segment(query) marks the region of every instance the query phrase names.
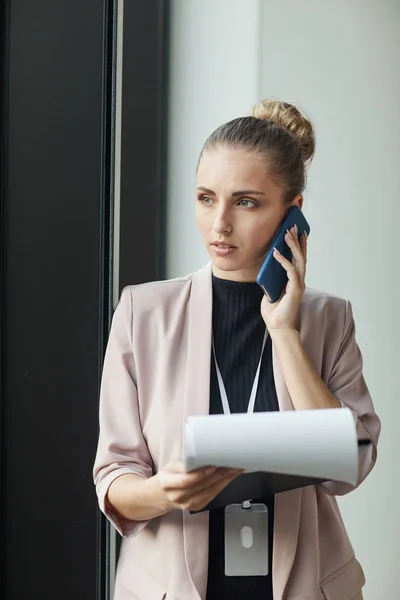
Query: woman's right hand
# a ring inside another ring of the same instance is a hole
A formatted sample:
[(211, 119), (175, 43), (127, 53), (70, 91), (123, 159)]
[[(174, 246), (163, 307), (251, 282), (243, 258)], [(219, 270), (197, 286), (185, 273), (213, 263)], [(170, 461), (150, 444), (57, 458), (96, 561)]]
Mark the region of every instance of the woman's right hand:
[(182, 462), (178, 461), (169, 462), (169, 463), (154, 476), (154, 478), (165, 500), (165, 506), (167, 510), (179, 509), (197, 511), (202, 509), (210, 502), (232, 481), (243, 472), (242, 470), (225, 468), (211, 467), (206, 467), (187, 473)]

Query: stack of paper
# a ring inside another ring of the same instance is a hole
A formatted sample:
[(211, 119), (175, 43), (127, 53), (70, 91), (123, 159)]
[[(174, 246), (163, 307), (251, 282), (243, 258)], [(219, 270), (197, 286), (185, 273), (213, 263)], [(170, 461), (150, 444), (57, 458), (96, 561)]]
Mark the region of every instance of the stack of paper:
[(345, 482), (355, 485), (358, 477), (359, 452), (370, 442), (358, 443), (354, 416), (348, 408), (338, 409), (329, 409), (241, 414), (194, 416), (187, 419), (185, 435), (185, 463), (187, 472), (208, 465), (242, 469), (246, 472), (229, 485), (212, 507), (244, 500), (248, 497), (255, 498), (329, 480)]

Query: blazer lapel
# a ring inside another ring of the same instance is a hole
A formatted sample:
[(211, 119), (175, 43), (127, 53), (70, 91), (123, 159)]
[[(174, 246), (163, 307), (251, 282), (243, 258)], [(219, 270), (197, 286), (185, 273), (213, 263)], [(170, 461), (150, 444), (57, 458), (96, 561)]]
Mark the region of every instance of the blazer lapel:
[[(185, 395), (184, 415), (183, 428), (188, 416), (209, 414), (210, 368), (212, 329), (212, 282), (211, 278), (212, 268), (210, 263), (208, 265), (193, 275), (189, 304), (188, 327), (188, 344)], [(193, 514), (183, 511), (183, 526), (184, 548), (187, 567), (191, 580), (199, 598), (204, 598), (206, 594), (208, 562), (209, 522), (209, 512)], [(185, 438), (183, 434), (183, 444)]]
[[(295, 557), (298, 537), (301, 499), (301, 489), (297, 489), (286, 492), (275, 495), (274, 533), (273, 556), (273, 581), (274, 599), (278, 600), (282, 600), (289, 578)], [(273, 346), (273, 365), (275, 384), (280, 410), (295, 410), (285, 384), (277, 355)]]

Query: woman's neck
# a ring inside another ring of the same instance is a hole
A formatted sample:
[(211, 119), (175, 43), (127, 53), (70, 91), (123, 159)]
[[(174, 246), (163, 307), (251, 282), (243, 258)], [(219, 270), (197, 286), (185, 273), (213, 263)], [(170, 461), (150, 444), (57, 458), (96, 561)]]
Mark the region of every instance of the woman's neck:
[(218, 278), (230, 281), (243, 282), (256, 282), (257, 274), (259, 269), (246, 269), (235, 271), (224, 271), (219, 269), (214, 265), (212, 271), (214, 276)]

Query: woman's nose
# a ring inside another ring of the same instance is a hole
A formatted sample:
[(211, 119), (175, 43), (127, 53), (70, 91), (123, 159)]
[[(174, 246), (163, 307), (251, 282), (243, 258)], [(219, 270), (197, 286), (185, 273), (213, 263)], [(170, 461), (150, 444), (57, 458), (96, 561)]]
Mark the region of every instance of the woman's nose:
[(232, 231), (232, 225), (228, 215), (226, 211), (219, 211), (215, 218), (213, 226), (215, 232), (219, 234), (222, 233), (228, 233)]

